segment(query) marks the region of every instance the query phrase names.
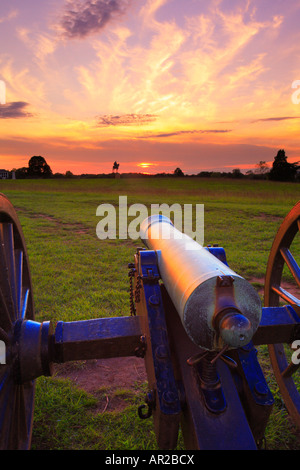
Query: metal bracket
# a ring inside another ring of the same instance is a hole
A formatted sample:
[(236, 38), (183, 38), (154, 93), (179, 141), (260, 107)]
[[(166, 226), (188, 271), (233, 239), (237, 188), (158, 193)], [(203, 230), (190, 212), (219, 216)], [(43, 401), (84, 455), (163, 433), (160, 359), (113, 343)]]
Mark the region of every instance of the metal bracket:
[(140, 250), (139, 253), (140, 264), (139, 269), (139, 273), (144, 284), (145, 283), (157, 283), (160, 278), (157, 262), (157, 256), (156, 252), (151, 250), (144, 251)]
[[(145, 400), (146, 405), (144, 404), (138, 407), (138, 414), (141, 420), (142, 419), (147, 419), (152, 416), (152, 412), (154, 408), (155, 410), (155, 394), (151, 389), (151, 391), (147, 393)], [(143, 413), (144, 408), (146, 408), (147, 406), (147, 412), (145, 413)]]
[(207, 250), (221, 261), (227, 266), (228, 266), (226, 255), (224, 248), (217, 245), (212, 245), (214, 246), (209, 245), (204, 248)]
[(251, 341), (247, 346), (238, 349), (231, 352), (232, 356), (238, 364), (237, 373), (233, 375), (236, 381), (242, 403), (254, 437), (257, 443), (261, 441), (264, 437), (264, 433), (274, 404), (274, 399), (266, 381), (257, 358), (257, 350)]
[(138, 410), (139, 416), (143, 419), (152, 415), (154, 422), (154, 428), (158, 445), (162, 449), (172, 449), (176, 447), (177, 442), (181, 409), (179, 395), (172, 363), (162, 298), (161, 293), (161, 288), (159, 283), (160, 277), (157, 262), (157, 252), (148, 250), (138, 252), (138, 273), (142, 282), (141, 295), (141, 300), (137, 305), (137, 315), (140, 316), (144, 340), (147, 344), (145, 352), (145, 364), (151, 396), (151, 400), (147, 397), (148, 411), (145, 413), (142, 412), (146, 405), (141, 405)]

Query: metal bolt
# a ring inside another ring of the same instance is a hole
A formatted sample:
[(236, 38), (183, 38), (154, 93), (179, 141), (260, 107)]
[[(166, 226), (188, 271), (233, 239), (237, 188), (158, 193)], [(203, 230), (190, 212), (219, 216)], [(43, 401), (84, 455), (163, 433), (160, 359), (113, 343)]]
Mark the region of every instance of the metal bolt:
[(167, 349), (165, 345), (161, 345), (157, 347), (155, 351), (155, 354), (158, 359), (163, 359), (167, 358), (168, 354), (168, 353)]
[(152, 295), (149, 299), (149, 303), (152, 305), (156, 306), (160, 304), (160, 300), (158, 296), (156, 295)]
[(162, 398), (166, 405), (171, 406), (175, 403), (175, 396), (173, 392), (169, 391), (165, 391), (162, 396)]
[(268, 391), (268, 389), (266, 385), (262, 382), (259, 381), (258, 383), (257, 381), (254, 387), (255, 392), (259, 395), (263, 396), (267, 395)]

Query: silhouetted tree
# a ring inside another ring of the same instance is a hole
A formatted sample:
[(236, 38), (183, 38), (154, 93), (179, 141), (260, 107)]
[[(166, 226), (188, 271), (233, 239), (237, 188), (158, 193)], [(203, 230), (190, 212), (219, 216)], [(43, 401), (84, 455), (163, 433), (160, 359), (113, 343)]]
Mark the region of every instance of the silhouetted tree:
[(52, 176), (52, 171), (50, 167), (44, 158), (40, 156), (34, 156), (29, 160), (28, 167), (28, 176), (31, 177), (37, 177), (48, 178)]
[(233, 169), (232, 173), (232, 177), (235, 178), (242, 178), (243, 176), (243, 175), (240, 169), (238, 168), (234, 169)]
[(179, 177), (185, 176), (184, 175), (183, 171), (179, 168), (176, 168), (174, 171), (174, 176)]
[(257, 164), (256, 165), (255, 174), (260, 175), (264, 175), (269, 172), (270, 169), (266, 161), (261, 161)]
[(270, 179), (277, 181), (294, 181), (297, 171), (300, 167), (298, 164), (300, 162), (292, 163), (287, 162), (287, 156), (285, 155), (285, 151), (282, 149), (278, 151), (278, 152), (274, 160), (270, 174)]
[(23, 168), (19, 168), (15, 170), (15, 174), (17, 179), (24, 179), (28, 177), (28, 168), (26, 167), (21, 167)]

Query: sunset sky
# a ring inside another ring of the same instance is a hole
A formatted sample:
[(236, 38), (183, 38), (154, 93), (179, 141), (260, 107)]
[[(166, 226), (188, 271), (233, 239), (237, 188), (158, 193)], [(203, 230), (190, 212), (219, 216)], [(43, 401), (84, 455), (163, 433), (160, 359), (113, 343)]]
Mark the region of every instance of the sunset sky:
[(206, 170), (224, 171), (253, 169), (259, 161), (267, 161), (271, 165), (278, 149), (285, 149), (289, 163), (300, 159), (300, 2), (292, 0), (21, 0), (0, 0), (0, 79), (6, 85), (6, 104), (0, 104), (0, 167), (8, 170), (25, 166), (32, 155), (43, 155), (54, 173), (71, 171), (75, 174), (111, 172), (115, 159), (120, 163), (119, 172), (172, 172), (179, 166), (187, 175)]

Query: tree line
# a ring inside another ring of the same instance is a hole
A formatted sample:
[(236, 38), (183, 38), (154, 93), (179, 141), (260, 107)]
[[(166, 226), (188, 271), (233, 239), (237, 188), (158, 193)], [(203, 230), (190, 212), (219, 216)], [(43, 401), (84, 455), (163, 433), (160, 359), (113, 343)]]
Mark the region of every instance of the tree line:
[(238, 167), (230, 172), (201, 172), (196, 176), (209, 177), (223, 177), (238, 178), (259, 179), (276, 181), (287, 182), (300, 182), (300, 167), (299, 162), (291, 163), (287, 161), (287, 157), (284, 149), (280, 149), (275, 157), (271, 167), (264, 161), (260, 161), (256, 166), (254, 170), (248, 170), (244, 175)]
[[(265, 161), (260, 161), (256, 166), (255, 171), (250, 170), (243, 174), (239, 168), (234, 169), (230, 172), (224, 172), (202, 171), (194, 175), (185, 175), (181, 168), (176, 168), (173, 173), (159, 173), (152, 175), (146, 175), (142, 173), (124, 173), (120, 176), (124, 178), (129, 177), (168, 177), (172, 176), (177, 177), (191, 177), (195, 176), (202, 177), (216, 177), (239, 178), (268, 179), (275, 181), (281, 181), (300, 182), (300, 167), (299, 162), (293, 163), (289, 163), (284, 150), (280, 149), (275, 157), (271, 168), (267, 165)], [(114, 162), (112, 172), (108, 174), (83, 174), (79, 176), (75, 176), (70, 170), (64, 174), (60, 173), (53, 173), (50, 167), (43, 156), (34, 156), (29, 159), (28, 167), (11, 170), (14, 172), (17, 179), (34, 178), (74, 178), (83, 177), (87, 178), (115, 177), (115, 172), (118, 172), (119, 163)]]

